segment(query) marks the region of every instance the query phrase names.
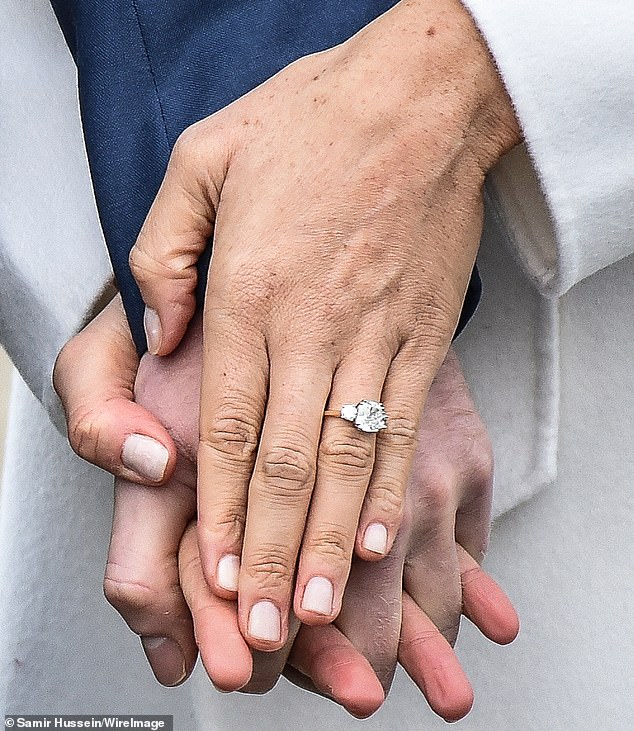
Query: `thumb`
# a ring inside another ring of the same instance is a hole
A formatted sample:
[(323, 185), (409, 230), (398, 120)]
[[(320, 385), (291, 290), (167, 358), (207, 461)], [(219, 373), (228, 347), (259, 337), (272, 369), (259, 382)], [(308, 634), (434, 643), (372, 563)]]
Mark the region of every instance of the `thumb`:
[(133, 401), (133, 390), (138, 364), (138, 358), (118, 296), (85, 329), (66, 344), (57, 358), (53, 378), (55, 388), (62, 402), (67, 420), (69, 440), (74, 451), (81, 457), (118, 477), (145, 485), (159, 485), (171, 476), (176, 462), (176, 449), (167, 431), (153, 415)]
[(182, 338), (196, 307), (197, 263), (212, 236), (216, 210), (227, 166), (228, 155), (218, 143), (222, 136), (208, 133), (209, 120), (204, 120), (189, 128), (181, 135), (173, 149), (165, 177), (129, 257), (131, 271), (137, 282), (146, 306), (144, 322), (149, 352), (155, 355), (166, 355), (173, 351)]

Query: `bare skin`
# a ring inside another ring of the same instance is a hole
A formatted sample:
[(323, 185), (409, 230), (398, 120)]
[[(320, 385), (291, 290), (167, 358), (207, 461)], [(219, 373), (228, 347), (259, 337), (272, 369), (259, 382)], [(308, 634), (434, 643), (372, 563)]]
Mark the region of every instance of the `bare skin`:
[[(132, 381), (138, 362), (118, 300), (63, 350), (56, 368), (56, 384), (70, 417), (69, 432), (75, 448), (128, 475), (120, 465), (121, 442), (130, 428), (159, 436), (158, 423), (142, 406), (155, 413), (168, 429), (178, 454), (169, 456), (176, 468), (161, 488), (117, 480), (114, 524), (104, 586), (107, 597), (141, 639), (158, 681), (171, 686), (183, 681), (192, 668), (199, 650), (211, 680), (221, 689), (263, 692), (274, 685), (282, 669), (296, 682), (325, 694), (357, 716), (366, 716), (378, 709), (390, 685), (397, 658), (423, 692), (434, 710), (449, 721), (463, 716), (471, 708), (472, 690), (451, 648), (457, 634), (460, 616), (451, 610), (457, 604), (493, 642), (507, 643), (517, 634), (517, 618), (506, 596), (479, 566), (488, 537), (492, 468), (487, 434), (475, 410), (455, 356), (450, 354), (432, 387), (420, 433), (403, 525), (390, 554), (380, 563), (355, 560), (336, 624), (311, 627), (293, 621), (288, 642), (275, 653), (252, 653), (240, 632), (235, 601), (214, 596), (204, 579), (192, 520), (196, 513), (196, 478), (197, 412), (202, 348), (200, 329), (193, 328), (183, 344), (171, 358), (145, 357), (140, 365), (136, 387), (138, 404), (130, 403)], [(118, 438), (118, 450), (105, 453)]]
[[(194, 311), (197, 260), (213, 234), (214, 246), (205, 304), (202, 391), (198, 464), (198, 538), (206, 581), (219, 598), (238, 599), (240, 629), (252, 648), (271, 651), (285, 645), (291, 612), (307, 624), (329, 624), (339, 613), (353, 553), (370, 562), (389, 553), (403, 517), (406, 488), (418, 442), (418, 427), (429, 389), (450, 345), (479, 243), (482, 223), (482, 185), (488, 169), (522, 138), (512, 106), (481, 37), (459, 0), (404, 0), (344, 44), (296, 62), (235, 103), (186, 130), (175, 147), (166, 177), (129, 259), (147, 305), (146, 327), (151, 351), (164, 356), (177, 345)], [(387, 429), (374, 436), (357, 432), (339, 418), (321, 419), (325, 410), (366, 399), (383, 400), (390, 416)], [(315, 581), (324, 589), (320, 606), (306, 600)], [(430, 526), (431, 534), (447, 542), (448, 526)], [(228, 581), (223, 566), (234, 566), (237, 574)], [(458, 591), (450, 615), (459, 616)], [(430, 561), (440, 566), (448, 551)]]

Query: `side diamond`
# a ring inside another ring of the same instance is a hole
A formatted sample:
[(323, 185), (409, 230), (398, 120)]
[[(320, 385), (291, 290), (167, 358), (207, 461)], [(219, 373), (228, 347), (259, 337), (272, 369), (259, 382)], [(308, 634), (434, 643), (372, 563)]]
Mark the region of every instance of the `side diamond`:
[(340, 414), (342, 418), (349, 421), (354, 423), (357, 416), (357, 406), (350, 404), (342, 405)]

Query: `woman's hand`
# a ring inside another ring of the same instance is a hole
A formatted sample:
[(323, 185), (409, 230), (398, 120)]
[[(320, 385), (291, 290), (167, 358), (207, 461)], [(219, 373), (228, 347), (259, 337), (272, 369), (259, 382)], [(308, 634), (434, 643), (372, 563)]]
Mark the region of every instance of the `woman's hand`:
[[(375, 560), (389, 553), (400, 524), (419, 422), (428, 390), (451, 341), (479, 243), (482, 214), (481, 186), (488, 168), (520, 138), (512, 108), (480, 36), (458, 0), (411, 0), (402, 2), (341, 46), (296, 62), (236, 103), (185, 131), (173, 152), (166, 178), (131, 255), (131, 265), (147, 305), (146, 328), (151, 352), (169, 354), (180, 340), (193, 313), (197, 260), (212, 235), (214, 250), (208, 280), (204, 320), (205, 344), (199, 444), (198, 538), (206, 581), (219, 597), (239, 599), (240, 627), (249, 644), (261, 650), (277, 650), (286, 642), (290, 607), (305, 624), (328, 624), (338, 615), (354, 549), (365, 560)], [(322, 415), (363, 399), (383, 401), (389, 416), (387, 428), (376, 435), (361, 432), (345, 420)]]

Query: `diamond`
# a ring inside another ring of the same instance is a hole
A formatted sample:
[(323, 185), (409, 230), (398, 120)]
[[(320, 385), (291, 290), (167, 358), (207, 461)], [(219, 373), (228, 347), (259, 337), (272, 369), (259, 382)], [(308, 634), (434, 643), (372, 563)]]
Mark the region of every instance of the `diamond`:
[(382, 403), (370, 400), (364, 400), (357, 404), (357, 411), (354, 423), (359, 430), (370, 433), (378, 432), (383, 429), (387, 428), (387, 414)]
[(357, 415), (357, 406), (350, 404), (342, 405), (340, 413), (340, 417), (351, 422), (355, 422)]

